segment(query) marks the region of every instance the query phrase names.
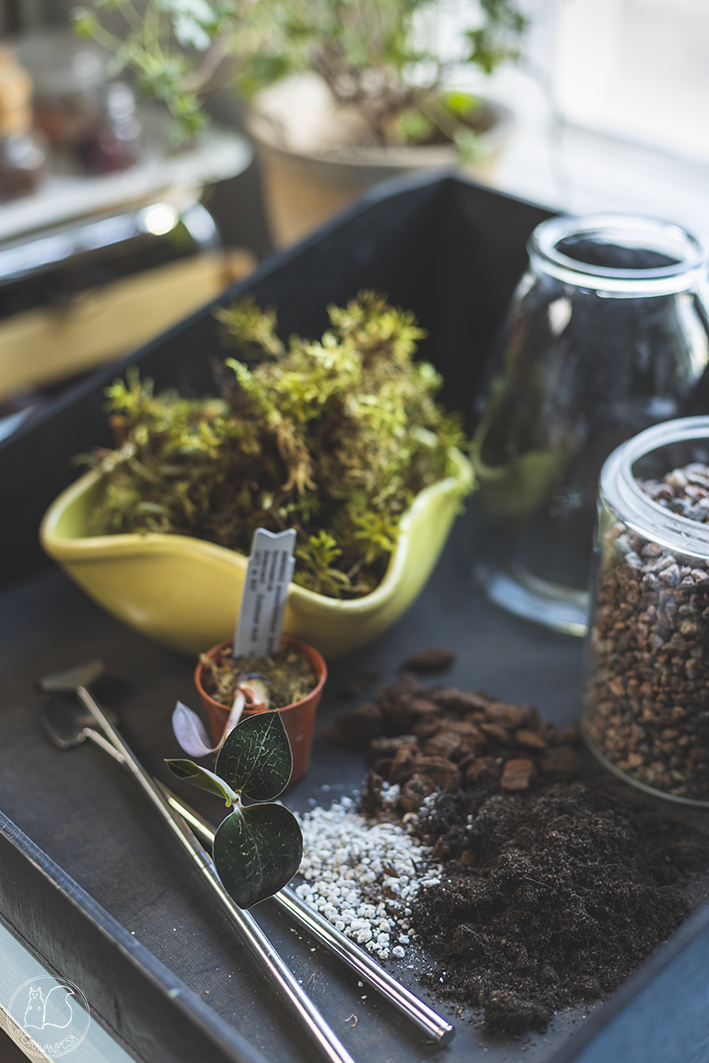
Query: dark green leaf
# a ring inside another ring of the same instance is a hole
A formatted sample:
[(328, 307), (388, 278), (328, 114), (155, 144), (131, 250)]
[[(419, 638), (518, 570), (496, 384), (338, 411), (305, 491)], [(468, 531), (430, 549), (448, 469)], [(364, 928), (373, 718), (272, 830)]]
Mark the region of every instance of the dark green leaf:
[(215, 767), (216, 772), (235, 790), (250, 800), (259, 801), (270, 801), (277, 797), (287, 786), (292, 770), (292, 752), (286, 731), (278, 711), (269, 711), (252, 715), (242, 720), (228, 735), (219, 754)]
[(166, 759), (166, 763), (173, 774), (179, 778), (187, 780), (194, 785), (224, 798), (227, 804), (231, 805), (236, 796), (229, 786), (213, 772), (187, 759)]
[(296, 819), (288, 809), (279, 804), (261, 804), (239, 809), (225, 818), (216, 833), (214, 844), (214, 862), (224, 886), (240, 908), (248, 908), (275, 893), (288, 883), (298, 869), (302, 855), (302, 835)]

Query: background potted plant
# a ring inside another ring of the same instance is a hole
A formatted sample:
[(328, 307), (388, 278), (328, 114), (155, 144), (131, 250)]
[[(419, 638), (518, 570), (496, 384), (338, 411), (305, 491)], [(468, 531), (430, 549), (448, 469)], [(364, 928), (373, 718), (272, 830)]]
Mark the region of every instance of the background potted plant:
[[(149, 0), (140, 16), (129, 0), (94, 0), (93, 8), (75, 9), (75, 25), (115, 51), (118, 64), (136, 71), (141, 89), (164, 100), (175, 116), (182, 134), (192, 134), (204, 120), (202, 105), (208, 94), (228, 79), (250, 105), (246, 124), (256, 143), (264, 178), (264, 194), (274, 240), (287, 244), (380, 179), (423, 167), (450, 166), (457, 160), (478, 177), (488, 181), (511, 122), (511, 112), (499, 105), (450, 88), (464, 68), (489, 74), (503, 61), (518, 58), (526, 21), (515, 0), (478, 0), (470, 9), (471, 22), (446, 19), (443, 0), (254, 0), (238, 5), (232, 0)], [(110, 6), (125, 15), (125, 39), (107, 31), (102, 12)]]

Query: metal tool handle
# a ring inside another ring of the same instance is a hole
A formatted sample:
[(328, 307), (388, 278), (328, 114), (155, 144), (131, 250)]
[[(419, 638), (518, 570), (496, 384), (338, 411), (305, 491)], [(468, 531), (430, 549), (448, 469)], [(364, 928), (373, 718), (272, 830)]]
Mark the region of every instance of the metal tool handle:
[(360, 949), (316, 911), (300, 899), (292, 889), (285, 887), (272, 898), (277, 904), (351, 967), (375, 989), (384, 996), (401, 1012), (409, 1018), (431, 1039), (436, 1041), (439, 1046), (447, 1046), (455, 1037), (455, 1028), (393, 977), (365, 952)]
[[(291, 888), (285, 887), (270, 899), (277, 904), (313, 936), (347, 964), (408, 1018), (441, 1047), (447, 1046), (455, 1038), (456, 1028), (417, 997), (331, 924), (316, 910), (305, 904)], [(193, 832), (209, 845), (214, 841), (215, 827), (161, 782), (155, 780), (167, 802), (187, 823)], [(84, 734), (121, 764), (125, 764), (124, 758), (110, 742), (93, 729), (87, 728)]]
[(81, 685), (75, 689), (79, 698), (121, 755), (127, 767), (188, 855), (239, 932), (248, 948), (303, 1023), (312, 1039), (331, 1063), (355, 1063), (352, 1058), (318, 1010), (301, 987), (252, 916), (238, 907), (224, 888), (212, 861), (180, 816), (173, 811), (154, 780), (142, 766), (120, 734), (86, 688)]
[[(374, 960), (331, 924), (318, 912), (302, 901), (292, 889), (286, 887), (270, 898), (310, 933), (347, 964), (421, 1029), (427, 1036), (442, 1046), (448, 1045), (455, 1037), (455, 1028), (400, 983)], [(181, 815), (193, 830), (209, 844), (214, 840), (215, 827), (160, 782), (158, 784), (169, 805)]]

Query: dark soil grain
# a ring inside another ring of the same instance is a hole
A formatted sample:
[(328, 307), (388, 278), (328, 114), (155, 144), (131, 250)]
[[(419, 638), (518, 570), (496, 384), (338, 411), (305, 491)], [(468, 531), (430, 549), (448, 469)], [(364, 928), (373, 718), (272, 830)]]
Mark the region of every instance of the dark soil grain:
[(471, 793), (441, 794), (417, 815), (416, 834), (458, 858), (447, 860), (441, 884), (422, 893), (414, 909), (415, 926), (422, 946), (440, 965), (424, 977), (424, 984), (449, 999), (482, 1007), (486, 1032), (518, 1034), (530, 1028), (543, 1032), (557, 1009), (594, 1000), (616, 988), (689, 915), (689, 904), (676, 887), (709, 864), (709, 844), (705, 832), (641, 805), (634, 808), (607, 792), (591, 790), (580, 783), (558, 783), (539, 794), (494, 794), (477, 803)]

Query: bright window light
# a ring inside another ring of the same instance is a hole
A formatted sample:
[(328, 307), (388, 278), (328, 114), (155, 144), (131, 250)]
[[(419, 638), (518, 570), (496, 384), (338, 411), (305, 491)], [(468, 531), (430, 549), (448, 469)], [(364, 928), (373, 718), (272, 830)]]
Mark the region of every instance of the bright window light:
[(173, 229), (177, 223), (179, 215), (175, 207), (165, 203), (158, 203), (145, 208), (140, 214), (140, 222), (145, 231), (157, 236), (164, 235)]
[(657, 145), (707, 162), (709, 156), (709, 0), (557, 0), (554, 66), (555, 88), (564, 117), (576, 124)]

